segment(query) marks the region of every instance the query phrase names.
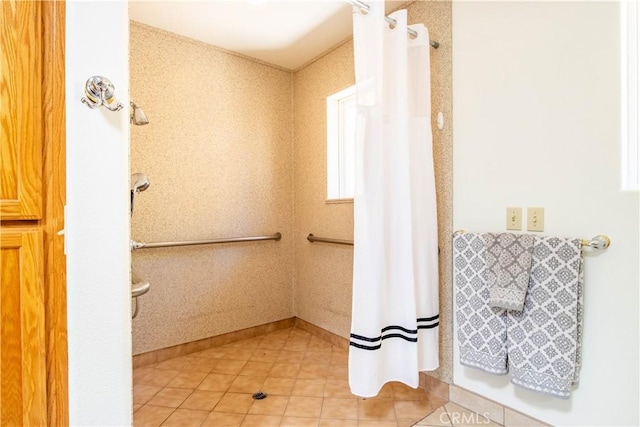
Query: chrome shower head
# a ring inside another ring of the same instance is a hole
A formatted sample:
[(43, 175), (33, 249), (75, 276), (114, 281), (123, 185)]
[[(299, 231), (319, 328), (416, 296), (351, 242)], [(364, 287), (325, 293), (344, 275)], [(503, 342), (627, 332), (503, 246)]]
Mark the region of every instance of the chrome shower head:
[(130, 215), (132, 215), (134, 207), (135, 197), (137, 193), (144, 191), (149, 188), (150, 184), (149, 180), (148, 180), (147, 176), (141, 173), (134, 173), (131, 177), (131, 186), (130, 195), (131, 199), (130, 208)]
[(130, 101), (131, 110), (130, 115), (130, 122), (135, 125), (139, 126), (148, 124), (149, 120), (144, 112), (134, 101)]

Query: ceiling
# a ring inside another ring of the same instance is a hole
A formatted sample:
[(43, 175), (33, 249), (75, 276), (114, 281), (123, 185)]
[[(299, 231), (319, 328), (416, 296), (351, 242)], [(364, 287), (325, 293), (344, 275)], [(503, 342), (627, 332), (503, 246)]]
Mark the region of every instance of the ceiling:
[[(351, 36), (352, 28), (351, 14), (352, 6), (345, 0), (226, 0), (192, 1), (137, 0), (129, 2), (130, 19), (210, 44), (288, 69), (294, 70)], [(386, 11), (390, 12), (406, 2), (406, 0), (386, 1)]]

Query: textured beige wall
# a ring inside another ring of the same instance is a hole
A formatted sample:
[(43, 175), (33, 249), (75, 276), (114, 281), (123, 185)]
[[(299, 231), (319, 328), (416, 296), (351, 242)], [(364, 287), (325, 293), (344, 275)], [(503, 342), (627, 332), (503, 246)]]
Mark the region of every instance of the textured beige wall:
[[(352, 247), (306, 242), (308, 232), (319, 236), (353, 239), (353, 204), (326, 204), (326, 97), (354, 83), (352, 42), (348, 42), (294, 73), (295, 205), (295, 232), (296, 278), (295, 309), (298, 317), (344, 337), (349, 336), (351, 308)], [(440, 41), (440, 49), (431, 49), (431, 65), (434, 153), (437, 188), (440, 249), (440, 303), (441, 325), (440, 330), (441, 352), (440, 369), (432, 374), (445, 381), (451, 382), (452, 364), (452, 298), (451, 263), (452, 205), (452, 125), (451, 58), (451, 3), (417, 1), (408, 5), (409, 23), (425, 23), (429, 29), (431, 39)], [(438, 111), (443, 111), (446, 124), (442, 130), (436, 129), (435, 120)]]
[(353, 240), (353, 203), (326, 203), (327, 162), (326, 157), (326, 97), (354, 84), (353, 43), (348, 42), (294, 73), (294, 102), (295, 176), (295, 231), (296, 277), (295, 308), (297, 316), (311, 323), (344, 337), (350, 336), (353, 248), (349, 246), (307, 242), (306, 237), (309, 233), (319, 236)]
[(151, 290), (141, 298), (140, 314), (133, 321), (133, 354), (141, 353), (290, 317), (293, 313), (293, 237), (292, 74), (220, 50), (211, 46), (132, 22), (130, 38), (131, 97), (142, 106), (150, 121), (149, 126), (131, 126), (131, 171), (147, 173), (151, 183), (149, 190), (138, 195), (132, 223), (132, 238), (149, 242), (270, 234), (279, 231), (284, 235), (280, 241), (139, 250), (133, 253), (133, 272), (151, 282)]

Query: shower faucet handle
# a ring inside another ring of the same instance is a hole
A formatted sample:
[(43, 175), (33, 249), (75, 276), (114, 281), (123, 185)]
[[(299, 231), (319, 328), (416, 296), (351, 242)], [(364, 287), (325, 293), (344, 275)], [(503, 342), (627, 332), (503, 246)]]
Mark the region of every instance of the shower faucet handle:
[(93, 109), (103, 106), (110, 111), (119, 111), (125, 106), (116, 100), (114, 96), (115, 87), (110, 80), (105, 77), (99, 76), (92, 76), (86, 82), (84, 91), (86, 96), (81, 98), (81, 102)]

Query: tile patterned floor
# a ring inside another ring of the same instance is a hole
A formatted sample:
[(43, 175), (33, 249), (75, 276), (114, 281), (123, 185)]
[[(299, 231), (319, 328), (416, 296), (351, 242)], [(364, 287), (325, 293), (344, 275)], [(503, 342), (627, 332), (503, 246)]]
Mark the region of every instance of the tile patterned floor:
[[(492, 425), (479, 418), (455, 416), (467, 412), (441, 400), (426, 395), (423, 390), (416, 390), (399, 383), (387, 383), (376, 398), (364, 399), (351, 395), (347, 380), (347, 351), (336, 347), (298, 328), (289, 328), (258, 337), (236, 342), (139, 368), (134, 370), (134, 426), (257, 426), (261, 427), (278, 426), (285, 427), (394, 426), (431, 425), (458, 426), (462, 420), (468, 425)], [(253, 400), (252, 394), (261, 390), (269, 395), (265, 400)]]

